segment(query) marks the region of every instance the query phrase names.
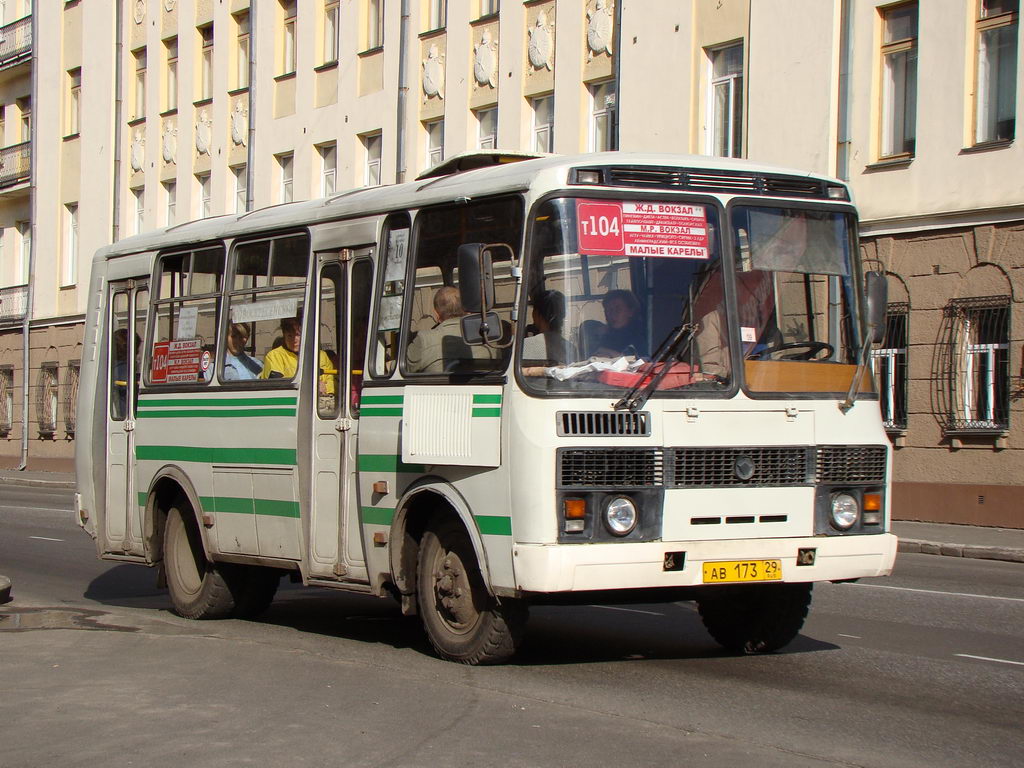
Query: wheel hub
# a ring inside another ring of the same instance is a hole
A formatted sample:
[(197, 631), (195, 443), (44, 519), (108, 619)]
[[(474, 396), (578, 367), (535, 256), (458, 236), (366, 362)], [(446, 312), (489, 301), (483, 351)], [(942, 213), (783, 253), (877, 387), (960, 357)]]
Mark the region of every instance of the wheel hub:
[(473, 627), (479, 618), (479, 614), (473, 602), (472, 591), (465, 568), (457, 554), (448, 551), (441, 559), (438, 567), (434, 571), (434, 591), (438, 614), (454, 632), (467, 632)]

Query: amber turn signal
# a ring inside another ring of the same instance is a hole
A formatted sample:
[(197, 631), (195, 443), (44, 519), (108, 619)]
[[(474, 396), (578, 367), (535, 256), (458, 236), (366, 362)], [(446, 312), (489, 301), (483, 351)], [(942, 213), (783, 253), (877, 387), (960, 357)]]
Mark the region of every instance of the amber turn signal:
[(881, 511), (881, 495), (876, 493), (866, 493), (863, 497), (863, 511)]
[(564, 517), (567, 519), (584, 519), (586, 516), (586, 501), (583, 499), (564, 499)]

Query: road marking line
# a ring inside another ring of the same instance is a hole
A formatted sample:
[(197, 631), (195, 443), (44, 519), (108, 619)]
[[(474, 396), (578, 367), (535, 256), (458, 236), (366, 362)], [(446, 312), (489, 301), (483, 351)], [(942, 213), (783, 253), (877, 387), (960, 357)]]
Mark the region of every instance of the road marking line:
[(27, 538), (46, 541), (60, 542), (64, 542), (65, 540), (57, 538), (44, 537), (40, 536), (30, 536)]
[(837, 633), (839, 637), (841, 637), (853, 639), (862, 639), (862, 637), (848, 634), (838, 633)]
[(665, 615), (661, 613), (635, 609), (624, 608), (615, 606), (599, 605), (591, 605), (588, 607), (629, 612), (663, 617)]
[(863, 584), (857, 583), (847, 585), (849, 586), (862, 587), (903, 591), (941, 595), (966, 597), (987, 599), (1000, 600), (1024, 603), (1024, 598), (1018, 598), (977, 594), (952, 592), (922, 589), (907, 588), (887, 585), (869, 584)]
[(972, 659), (988, 661), (1013, 665), (1024, 666), (1024, 662), (1009, 660), (965, 654), (959, 654), (953, 654), (959, 657), (963, 657)]

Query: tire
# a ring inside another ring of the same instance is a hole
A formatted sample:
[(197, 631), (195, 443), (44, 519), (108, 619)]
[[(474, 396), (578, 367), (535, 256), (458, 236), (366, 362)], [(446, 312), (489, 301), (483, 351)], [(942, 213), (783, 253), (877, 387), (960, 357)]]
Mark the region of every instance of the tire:
[(799, 632), (807, 615), (811, 599), (812, 583), (780, 583), (708, 588), (705, 596), (697, 600), (702, 621), (713, 638), (726, 649), (737, 654), (753, 654), (773, 652), (787, 645)]
[(420, 545), (417, 580), (419, 610), (426, 633), (437, 654), (444, 659), (470, 665), (496, 664), (505, 661), (514, 654), (521, 642), (528, 614), (526, 604), (518, 599), (494, 599), (486, 590), (469, 537), (459, 521), (449, 516), (434, 521), (425, 532)]
[(230, 617), (235, 609), (235, 599), (222, 569), (206, 560), (197, 526), (186, 504), (179, 500), (169, 509), (164, 534), (164, 564), (167, 583), (174, 610), (181, 617), (193, 619), (218, 619)]
[(222, 564), (222, 568), (230, 568), (224, 574), (235, 600), (235, 606), (232, 616), (240, 618), (255, 618), (263, 614), (269, 607), (273, 600), (279, 585), (282, 573), (277, 569), (255, 566)]

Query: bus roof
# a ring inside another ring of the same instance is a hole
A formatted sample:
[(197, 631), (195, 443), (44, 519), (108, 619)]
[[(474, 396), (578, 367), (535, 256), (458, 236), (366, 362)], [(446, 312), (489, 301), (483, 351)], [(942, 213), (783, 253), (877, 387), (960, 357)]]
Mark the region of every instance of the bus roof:
[[(694, 155), (615, 152), (537, 156), (513, 153), (487, 152), (461, 155), (427, 171), (421, 178), (403, 184), (357, 188), (319, 199), (275, 205), (240, 214), (229, 214), (187, 222), (125, 238), (98, 250), (94, 260), (103, 260), (131, 254), (314, 223), (421, 207), (461, 198), (476, 198), (536, 188), (544, 190), (566, 187), (571, 169), (596, 167), (678, 169), (704, 171), (712, 178), (718, 171), (726, 181), (725, 187), (704, 186), (705, 191), (730, 194), (746, 194), (742, 186), (731, 186), (727, 180), (762, 175), (778, 176), (841, 185), (839, 181), (823, 175), (761, 164), (745, 160)], [(602, 187), (643, 188), (643, 183), (613, 183)], [(646, 188), (673, 190), (671, 186), (651, 185)], [(587, 184), (574, 184), (574, 188), (586, 188)], [(784, 189), (777, 196), (787, 197)]]

